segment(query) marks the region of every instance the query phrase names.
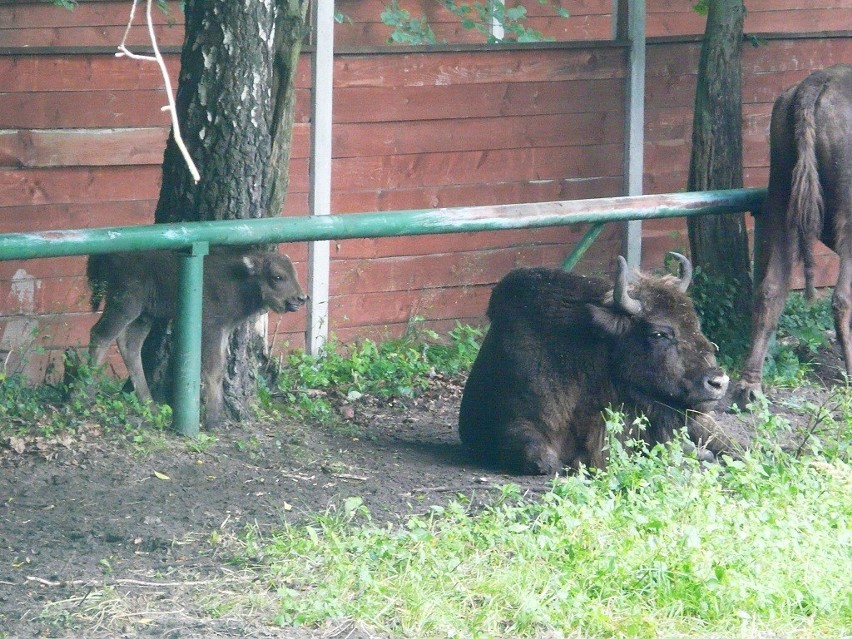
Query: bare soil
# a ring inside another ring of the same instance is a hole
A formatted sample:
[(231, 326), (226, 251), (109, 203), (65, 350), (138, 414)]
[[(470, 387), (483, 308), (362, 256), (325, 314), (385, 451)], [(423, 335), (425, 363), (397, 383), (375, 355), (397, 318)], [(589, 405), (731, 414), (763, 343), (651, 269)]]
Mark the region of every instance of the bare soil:
[[(348, 623), (317, 629), (281, 628), (273, 625), (274, 610), (210, 610), (209, 591), (242, 593), (263, 585), (250, 582), (230, 560), (222, 540), (241, 533), (249, 524), (265, 532), (285, 522), (299, 523), (340, 506), (347, 497), (361, 496), (374, 521), (398, 521), (464, 493), (475, 503), (487, 502), (498, 487), (511, 481), (533, 494), (548, 490), (549, 478), (505, 476), (472, 464), (457, 438), (456, 421), (463, 380), (439, 379), (420, 397), (404, 401), (369, 398), (339, 405), (340, 423), (330, 426), (282, 420), (276, 422), (234, 425), (198, 447), (170, 434), (156, 450), (138, 451), (132, 441), (101, 432), (95, 425), (73, 440), (0, 442), (0, 637), (167, 637), (171, 638), (232, 637), (348, 637), (354, 639), (374, 636), (369, 629)], [(829, 393), (823, 386), (772, 391), (773, 411), (786, 413), (798, 429), (808, 428), (807, 418), (783, 405), (788, 399), (823, 402)], [(720, 412), (717, 418), (745, 446), (752, 435), (749, 417)], [(833, 351), (817, 361), (816, 372), (831, 382), (840, 361)]]

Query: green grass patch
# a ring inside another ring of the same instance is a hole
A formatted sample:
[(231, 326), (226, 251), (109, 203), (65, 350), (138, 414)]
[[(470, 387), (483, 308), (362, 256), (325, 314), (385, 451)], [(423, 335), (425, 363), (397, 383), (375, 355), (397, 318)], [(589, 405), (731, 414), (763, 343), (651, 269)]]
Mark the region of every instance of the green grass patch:
[[(764, 384), (771, 386), (796, 386), (803, 383), (810, 368), (807, 360), (829, 344), (827, 333), (833, 329), (833, 318), (830, 293), (825, 293), (818, 299), (808, 303), (800, 292), (794, 291), (788, 297), (778, 325), (776, 337), (771, 344), (764, 366)], [(690, 294), (694, 301), (705, 335), (719, 347), (718, 360), (724, 368), (735, 375), (740, 368), (748, 352), (750, 344), (750, 319), (742, 310), (740, 300), (742, 294), (737, 283), (716, 277), (709, 277), (697, 268)]]
[[(325, 421), (333, 417), (332, 404), (329, 400), (329, 394), (335, 394), (349, 400), (356, 400), (366, 394), (382, 397), (411, 397), (424, 390), (435, 375), (455, 375), (470, 368), (478, 352), (483, 333), (480, 329), (459, 324), (444, 337), (424, 328), (416, 321), (403, 337), (378, 343), (368, 339), (347, 348), (334, 340), (330, 340), (322, 356), (316, 357), (299, 350), (287, 356), (281, 367), (277, 380), (277, 392), (282, 396), (287, 409), (299, 415)], [(263, 400), (262, 404), (271, 404), (271, 400)]]
[(61, 382), (32, 385), (21, 375), (10, 375), (0, 372), (0, 439), (22, 443), (35, 438), (45, 440), (73, 436), (79, 432), (90, 432), (94, 426), (105, 432), (118, 432), (128, 435), (133, 443), (143, 448), (148, 447), (156, 433), (164, 431), (171, 422), (171, 411), (168, 406), (156, 407), (142, 403), (135, 394), (122, 391), (123, 382), (105, 375), (103, 371), (92, 367), (70, 350), (65, 357), (65, 375)]
[(287, 526), (268, 536), (251, 529), (243, 539), (237, 561), (254, 566), (258, 579), (269, 586), (277, 603), (277, 624), (317, 626), (334, 619), (355, 619), (393, 637), (750, 637), (758, 635), (792, 637), (844, 637), (852, 626), (852, 499), (852, 468), (840, 458), (797, 459), (774, 450), (754, 451), (728, 464), (703, 466), (673, 445), (637, 453), (616, 447), (607, 471), (557, 479), (542, 498), (522, 498), (518, 486), (506, 485), (493, 505), (474, 513), (462, 497), (398, 525), (373, 525), (361, 500), (355, 496), (308, 526)]

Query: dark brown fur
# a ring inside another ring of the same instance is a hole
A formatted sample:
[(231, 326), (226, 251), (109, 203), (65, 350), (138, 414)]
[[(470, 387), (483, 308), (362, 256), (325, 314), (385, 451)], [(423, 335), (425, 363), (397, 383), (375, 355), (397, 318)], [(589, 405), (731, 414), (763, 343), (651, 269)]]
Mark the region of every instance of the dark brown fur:
[[(640, 413), (649, 418), (648, 430), (624, 434), (641, 437), (650, 443), (670, 441), (675, 429), (693, 423), (687, 411), (707, 411), (726, 390), (727, 377), (716, 365), (714, 349), (701, 332), (691, 300), (680, 289), (677, 277), (656, 278), (642, 276), (626, 290), (643, 305), (640, 313), (633, 316), (613, 301), (613, 285), (600, 279), (582, 277), (557, 270), (538, 268), (512, 270), (493, 290), (488, 310), (491, 325), (464, 390), (459, 419), (460, 438), (480, 460), (526, 474), (552, 474), (567, 466), (575, 469), (581, 464), (597, 468), (606, 465), (604, 412), (608, 407), (624, 411), (628, 428)], [(713, 422), (708, 415), (695, 416), (706, 425)], [(697, 421), (695, 432), (708, 432)]]
[[(237, 326), (254, 315), (269, 310), (280, 312), (295, 311), (306, 301), (289, 257), (275, 253), (218, 249), (205, 258), (202, 318), (202, 374), (206, 412), (205, 425), (215, 428), (224, 418), (222, 385), (228, 337)], [(92, 309), (97, 310), (101, 300), (105, 301), (103, 314), (90, 331), (90, 357), (98, 366), (104, 362), (110, 344), (116, 340), (137, 394), (144, 400), (152, 400), (142, 366), (141, 349), (154, 319), (171, 319), (175, 316), (178, 291), (179, 256), (169, 250), (89, 256), (87, 273), (92, 291)]]
[(751, 350), (734, 393), (734, 401), (742, 406), (753, 400), (761, 389), (762, 370), (771, 336), (775, 330), (789, 290), (791, 271), (794, 265), (803, 262), (807, 297), (813, 298), (813, 244), (819, 239), (840, 256), (840, 270), (833, 297), (833, 307), (836, 332), (843, 349), (847, 373), (852, 375), (852, 335), (849, 330), (852, 317), (852, 154), (852, 65), (836, 65), (812, 74), (780, 95), (774, 103), (770, 131), (770, 172), (767, 201), (756, 228), (760, 259), (756, 266), (756, 286), (753, 306)]

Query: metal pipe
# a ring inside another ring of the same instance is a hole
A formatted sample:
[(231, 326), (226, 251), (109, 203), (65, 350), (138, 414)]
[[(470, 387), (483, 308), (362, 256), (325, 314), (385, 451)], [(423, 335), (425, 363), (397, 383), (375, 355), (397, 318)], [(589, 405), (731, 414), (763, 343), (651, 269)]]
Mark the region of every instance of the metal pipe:
[(606, 224), (602, 222), (591, 226), (563, 262), (562, 269), (566, 271), (571, 271), (581, 258), (586, 251), (600, 234)]
[(0, 260), (25, 259), (152, 249), (184, 249), (197, 242), (221, 245), (240, 245), (373, 237), (383, 237), (545, 227), (574, 224), (719, 214), (759, 210), (767, 190), (753, 188), (718, 191), (520, 204), (364, 213), (310, 217), (292, 217), (163, 224), (0, 235)]
[(201, 342), (204, 256), (209, 253), (209, 245), (205, 242), (194, 242), (188, 252), (181, 256), (179, 272), (179, 293), (175, 323), (174, 390), (173, 427), (183, 435), (194, 437), (199, 433), (200, 403)]

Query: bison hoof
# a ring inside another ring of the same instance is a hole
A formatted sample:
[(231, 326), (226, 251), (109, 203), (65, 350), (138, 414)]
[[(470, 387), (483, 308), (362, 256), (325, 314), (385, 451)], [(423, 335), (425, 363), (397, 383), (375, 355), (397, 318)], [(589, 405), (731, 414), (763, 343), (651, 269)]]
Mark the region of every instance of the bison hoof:
[(756, 383), (740, 381), (736, 386), (732, 394), (732, 405), (741, 410), (746, 410), (749, 404), (752, 404), (759, 400), (763, 395), (760, 383)]
[(525, 475), (555, 475), (561, 472), (563, 466), (559, 457), (553, 450), (548, 450), (542, 453), (531, 455), (527, 453), (526, 459), (521, 469), (521, 473)]

